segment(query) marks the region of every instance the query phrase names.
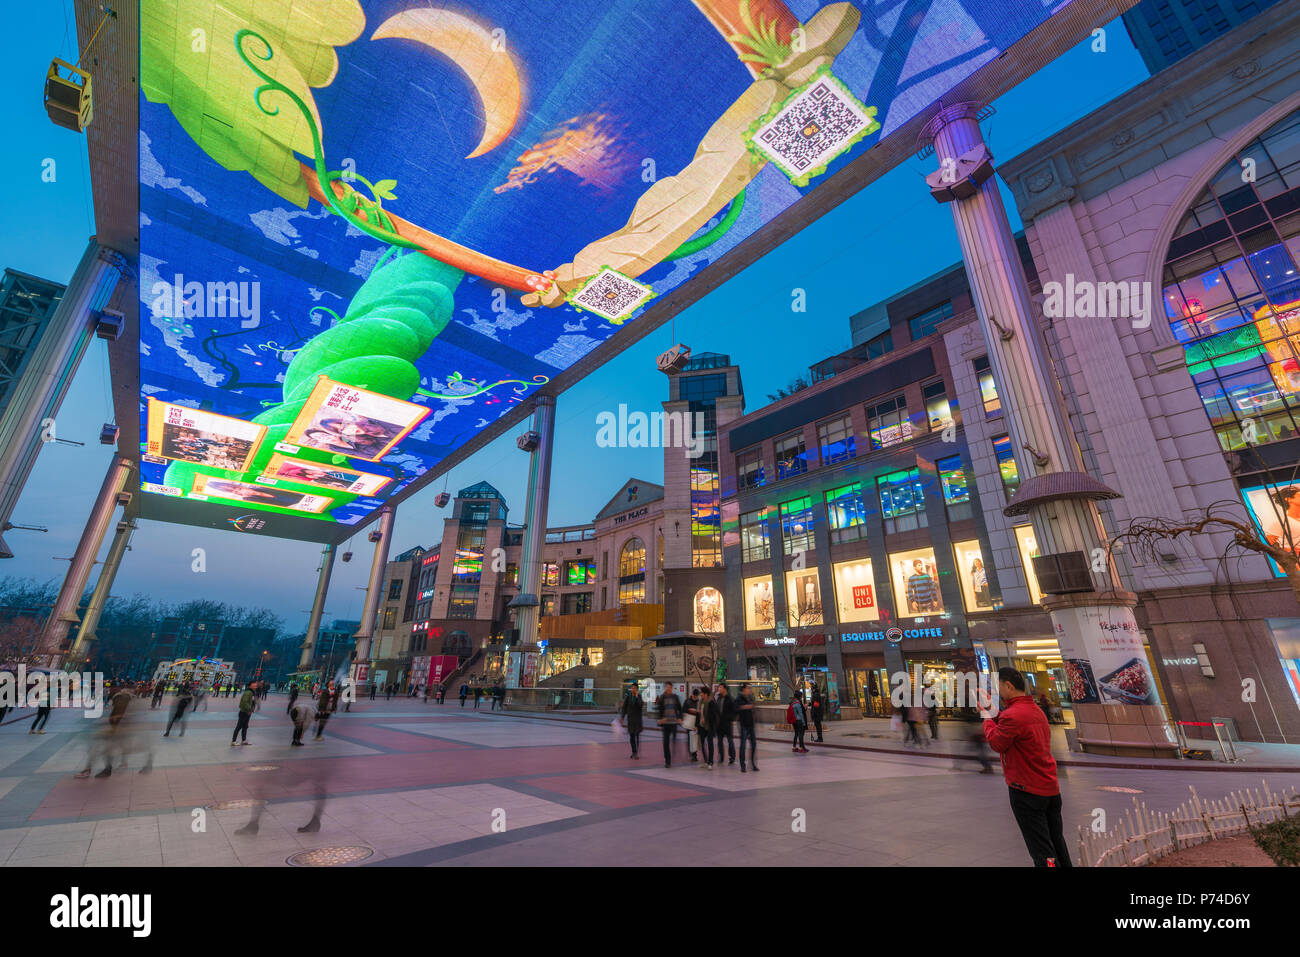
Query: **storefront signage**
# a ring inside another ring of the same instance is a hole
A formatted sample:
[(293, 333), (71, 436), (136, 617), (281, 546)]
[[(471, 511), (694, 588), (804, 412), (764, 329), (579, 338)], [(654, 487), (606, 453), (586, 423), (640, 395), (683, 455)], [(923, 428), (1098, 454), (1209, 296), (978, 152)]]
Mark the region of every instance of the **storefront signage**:
[(763, 644), (766, 646), (795, 645), (795, 638), (792, 636), (785, 636), (783, 637), (767, 637), (763, 639)]
[(870, 585), (855, 585), (852, 589), (853, 606), (856, 608), (870, 608), (874, 607), (873, 587)]
[(634, 520), (645, 516), (648, 512), (648, 507), (642, 507), (642, 508), (626, 513), (620, 516), (616, 516), (613, 521), (613, 525), (620, 525), (626, 522)]
[(1177, 658), (1162, 658), (1162, 663), (1167, 666), (1195, 666), (1200, 664), (1199, 659), (1194, 656), (1189, 657)]
[(926, 628), (902, 629), (894, 627), (883, 631), (840, 633), (841, 642), (888, 641), (896, 643), (904, 639), (933, 638), (943, 638), (943, 628)]

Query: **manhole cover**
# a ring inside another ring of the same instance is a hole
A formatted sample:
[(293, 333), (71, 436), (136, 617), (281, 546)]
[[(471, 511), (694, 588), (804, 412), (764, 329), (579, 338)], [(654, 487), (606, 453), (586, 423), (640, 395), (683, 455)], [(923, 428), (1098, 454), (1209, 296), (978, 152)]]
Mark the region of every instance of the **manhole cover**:
[(1118, 793), (1133, 794), (1139, 794), (1145, 792), (1141, 789), (1120, 786), (1105, 785), (1098, 786), (1098, 790)]
[(258, 799), (235, 799), (217, 802), (207, 805), (205, 809), (214, 810), (231, 810), (257, 807), (266, 805), (267, 801)]
[(250, 766), (246, 766), (243, 770), (254, 772), (267, 772), (279, 769), (279, 766), (271, 765), (254, 765)]
[(327, 846), (299, 852), (289, 857), (286, 863), (292, 866), (319, 867), (344, 866), (358, 863), (373, 855), (373, 849), (366, 846)]

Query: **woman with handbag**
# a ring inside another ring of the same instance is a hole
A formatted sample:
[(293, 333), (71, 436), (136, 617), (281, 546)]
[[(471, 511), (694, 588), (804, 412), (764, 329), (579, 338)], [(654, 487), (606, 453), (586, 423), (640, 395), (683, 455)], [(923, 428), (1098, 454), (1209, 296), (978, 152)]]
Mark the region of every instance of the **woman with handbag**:
[(687, 741), (688, 751), (691, 763), (698, 763), (698, 750), (699, 689), (695, 688), (685, 702), (681, 726), (687, 733)]
[(639, 759), (638, 748), (638, 739), (643, 727), (642, 717), (644, 708), (644, 703), (637, 689), (633, 687), (625, 697), (620, 712), (620, 717), (629, 739), (631, 748), (631, 759)]

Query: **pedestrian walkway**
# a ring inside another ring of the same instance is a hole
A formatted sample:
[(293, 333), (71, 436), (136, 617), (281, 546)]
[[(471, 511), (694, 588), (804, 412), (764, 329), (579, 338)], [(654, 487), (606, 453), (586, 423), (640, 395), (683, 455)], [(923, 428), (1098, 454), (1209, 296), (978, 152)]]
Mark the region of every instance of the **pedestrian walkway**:
[[(332, 717), (321, 742), (293, 749), (284, 698), (271, 697), (251, 719), (248, 747), (229, 747), (237, 702), (222, 699), (191, 718), (184, 737), (161, 737), (167, 712), (133, 701), (140, 732), (153, 745), (152, 770), (143, 774), (144, 753), (132, 755), (107, 778), (75, 778), (86, 759), (88, 724), (76, 713), (55, 711), (47, 735), (28, 735), (23, 722), (0, 727), (0, 860), (5, 866), (152, 865), (183, 866), (280, 866), (303, 852), (363, 865), (652, 864), (690, 859), (723, 864), (784, 865), (793, 859), (827, 865), (947, 864), (1024, 866), (1027, 861), (1000, 776), (979, 774), (975, 762), (841, 745), (856, 728), (827, 726), (826, 744), (797, 755), (769, 730), (760, 734), (757, 774), (720, 763), (711, 770), (688, 761), (682, 736), (672, 768), (661, 766), (657, 732), (645, 732), (642, 761), (630, 761), (627, 744), (610, 731), (609, 718), (506, 714), (407, 700), (360, 702)], [(1118, 815), (1137, 791), (1153, 808), (1184, 801), (1189, 779), (1208, 795), (1259, 784), (1260, 775), (1235, 769), (1202, 784), (1203, 775), (1161, 770), (1081, 766), (1062, 769), (1066, 832), (1090, 822), (1099, 808)], [(303, 831), (319, 803), (323, 802), (319, 831)], [(1281, 788), (1293, 779), (1269, 776), (1270, 785)], [(246, 829), (260, 807), (256, 836)]]

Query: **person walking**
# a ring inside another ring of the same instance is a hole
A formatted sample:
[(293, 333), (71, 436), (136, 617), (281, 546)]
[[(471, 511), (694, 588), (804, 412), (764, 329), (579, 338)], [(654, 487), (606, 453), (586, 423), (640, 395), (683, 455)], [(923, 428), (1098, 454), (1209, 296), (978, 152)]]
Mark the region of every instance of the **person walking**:
[(1062, 825), (1062, 803), (1055, 761), (1050, 750), (1051, 734), (1046, 717), (1026, 690), (1025, 676), (1014, 667), (999, 668), (1000, 711), (992, 716), (987, 693), (981, 693), (981, 704), (985, 718), (983, 730), (990, 747), (1000, 756), (1013, 814), (1035, 867), (1072, 867)]
[(504, 703), (506, 691), (506, 688), (503, 681), (498, 681), (496, 688), (497, 706), (499, 710), (504, 710)]
[(446, 686), (443, 684), (439, 684), (437, 690), (437, 701), (439, 705), (444, 704), (445, 700)]
[(736, 716), (734, 699), (730, 696), (726, 684), (719, 683), (716, 688), (714, 699), (718, 715), (718, 719), (715, 729), (717, 762), (721, 763), (723, 756), (723, 747), (724, 739), (727, 745), (728, 764), (735, 764), (735, 742), (733, 734), (733, 726)]
[(291, 746), (305, 746), (302, 741), (303, 734), (311, 720), (311, 705), (306, 701), (296, 705), (289, 712), (293, 726), (293, 732)]
[(161, 703), (165, 690), (165, 681), (158, 681), (154, 686), (151, 703), (151, 710), (157, 709)]
[(467, 683), (462, 683), (459, 690), (459, 695), (461, 706), (463, 709), (469, 692), (469, 688)]
[(430, 686), (427, 682), (423, 688), (423, 704), (427, 706), (430, 694)]
[(809, 706), (809, 715), (816, 734), (815, 740), (819, 743), (823, 742), (823, 730), (822, 725), (824, 705), (818, 689), (814, 689), (812, 692), (811, 702)]
[(682, 718), (682, 703), (680, 698), (673, 690), (672, 683), (666, 683), (664, 690), (656, 700), (656, 708), (658, 715), (658, 721), (663, 734), (663, 747), (665, 767), (671, 767), (671, 747), (676, 737), (677, 730)]
[(188, 683), (182, 683), (178, 689), (174, 708), (163, 736), (169, 736), (173, 725), (179, 723), (180, 727), (178, 736), (184, 736), (186, 724), (184, 716), (192, 698)]
[(925, 745), (919, 734), (918, 726), (924, 719), (924, 709), (917, 706), (907, 706), (902, 713), (905, 726), (905, 734), (904, 745), (910, 747), (924, 747)]
[(474, 709), (478, 711), (480, 704), (483, 690), (480, 684), (476, 683), (473, 689)]
[(288, 705), (286, 710), (286, 714), (292, 714), (299, 692), (296, 683), (290, 685), (288, 701)]
[(322, 739), (323, 732), (331, 712), (332, 697), (328, 686), (324, 686), (321, 691), (317, 706), (316, 716), (317, 720), (317, 726), (314, 740), (318, 741)]
[(717, 703), (713, 699), (712, 695), (707, 685), (700, 688), (698, 728), (698, 735), (705, 765), (707, 769), (712, 770), (714, 766), (714, 740), (715, 730), (720, 719)]
[(394, 691), (394, 683), (389, 682), (386, 687), (386, 700), (391, 701), (392, 696)]
[(242, 745), (248, 745), (247, 734), (250, 720), (256, 707), (256, 694), (251, 684), (245, 688), (240, 700), (238, 717), (231, 742), (231, 746), (236, 746), (236, 739), (242, 735)]
[(49, 688), (47, 682), (41, 686), (37, 696), (37, 708), (35, 717), (29, 731), (32, 734), (45, 734), (44, 726), (48, 721), (51, 710), (51, 701)]
[(792, 697), (787, 709), (787, 721), (793, 727), (792, 752), (799, 753), (809, 753), (804, 744), (804, 737), (806, 726), (806, 713), (801, 692), (796, 692)]
[(378, 686), (373, 680), (370, 684), (369, 700), (374, 701), (376, 698)]
[(644, 702), (640, 696), (638, 689), (634, 685), (625, 697), (620, 710), (620, 718), (628, 735), (631, 749), (630, 759), (639, 759), (638, 746), (639, 737), (643, 729), (643, 720)]
[(938, 740), (938, 703), (936, 702), (926, 707), (927, 716), (927, 720), (929, 727), (931, 741)]
[(751, 692), (751, 686), (747, 683), (742, 683), (737, 696), (735, 705), (736, 717), (739, 728), (739, 752), (741, 773), (746, 773), (745, 746), (747, 740), (750, 746), (750, 765), (755, 773), (759, 771), (756, 763), (755, 702)]
[(698, 763), (698, 741), (699, 733), (698, 729), (699, 713), (699, 689), (695, 688), (691, 692), (684, 705), (681, 727), (686, 730), (688, 752), (691, 763)]

